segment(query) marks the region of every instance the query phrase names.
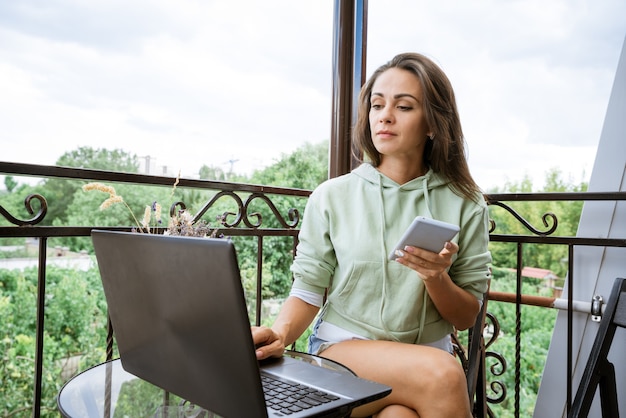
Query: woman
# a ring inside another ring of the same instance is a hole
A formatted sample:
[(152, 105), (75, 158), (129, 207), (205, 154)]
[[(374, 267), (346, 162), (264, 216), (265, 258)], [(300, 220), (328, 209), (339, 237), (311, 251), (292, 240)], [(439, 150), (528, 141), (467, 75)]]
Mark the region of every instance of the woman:
[[(362, 88), (354, 137), (355, 145), (368, 159), (352, 172), (321, 184), (311, 195), (305, 210), (296, 256), (292, 268), (294, 281), (291, 293), (272, 327), (253, 327), (258, 359), (281, 355), (285, 347), (294, 342), (318, 316), (309, 343), (309, 351), (342, 363), (362, 377), (392, 386), (390, 396), (355, 409), (352, 416), (403, 417), (471, 417), (464, 373), (459, 362), (451, 353), (450, 334), (454, 328), (466, 329), (474, 323), (489, 278), (488, 211), (481, 194), (468, 169), (461, 126), (451, 84), (440, 68), (422, 54), (406, 53), (397, 56), (377, 70)], [(396, 261), (388, 261), (388, 253), (417, 214), (459, 225), (461, 232), (438, 253), (407, 246)], [(320, 313), (325, 293), (327, 297)]]

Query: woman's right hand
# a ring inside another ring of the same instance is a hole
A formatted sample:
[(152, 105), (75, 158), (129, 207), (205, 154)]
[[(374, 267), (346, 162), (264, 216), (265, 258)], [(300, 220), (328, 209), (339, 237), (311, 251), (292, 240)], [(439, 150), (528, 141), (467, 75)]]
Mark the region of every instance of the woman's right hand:
[(285, 345), (281, 337), (270, 328), (264, 326), (258, 327), (252, 325), (251, 329), (253, 340), (257, 351), (255, 351), (257, 360), (261, 360), (270, 357), (281, 357), (283, 354), (285, 349)]
[(258, 360), (265, 359), (269, 357), (281, 357), (284, 353), (286, 347), (296, 341), (301, 334), (306, 330), (315, 317), (319, 310), (319, 307), (309, 304), (297, 297), (289, 296), (285, 301), (274, 323), (271, 328), (264, 326), (252, 326), (251, 329), (253, 339), (256, 349), (256, 356)]

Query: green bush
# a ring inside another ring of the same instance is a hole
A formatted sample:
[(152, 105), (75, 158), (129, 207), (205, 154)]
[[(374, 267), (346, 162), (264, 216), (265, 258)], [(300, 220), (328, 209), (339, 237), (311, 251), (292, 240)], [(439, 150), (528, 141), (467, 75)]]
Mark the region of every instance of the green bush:
[[(556, 310), (531, 306), (522, 306), (519, 325), (521, 330), (520, 345), (520, 416), (532, 416), (557, 314)], [(501, 404), (489, 404), (496, 417), (503, 418), (514, 417), (515, 403), (515, 369), (516, 347), (515, 331), (517, 320), (515, 304), (510, 303), (490, 301), (488, 305), (488, 312), (496, 317), (501, 327), (501, 332), (496, 341), (489, 349), (503, 356), (507, 363), (505, 372), (500, 376), (495, 376), (490, 373), (490, 367), (496, 363), (491, 358), (487, 358), (487, 364), (488, 396), (496, 398), (499, 394), (489, 390), (489, 382), (500, 381), (506, 389), (507, 393), (506, 399)], [(491, 289), (497, 291), (515, 293), (515, 273), (507, 269), (494, 268)], [(525, 278), (523, 285), (523, 293), (535, 295), (543, 291), (537, 284)]]
[[(43, 340), (44, 348), (42, 379), (42, 394), (41, 417), (58, 417), (55, 398), (66, 379), (63, 372), (72, 374), (104, 360), (106, 333), (106, 310), (104, 306), (104, 298), (97, 269), (93, 268), (87, 271), (64, 269), (48, 266), (45, 299), (44, 336)], [(37, 271), (32, 267), (23, 271), (0, 269), (0, 350), (2, 357), (0, 364), (0, 417), (30, 416), (34, 390), (36, 335), (36, 319)], [(79, 358), (75, 369), (63, 371), (69, 357)]]

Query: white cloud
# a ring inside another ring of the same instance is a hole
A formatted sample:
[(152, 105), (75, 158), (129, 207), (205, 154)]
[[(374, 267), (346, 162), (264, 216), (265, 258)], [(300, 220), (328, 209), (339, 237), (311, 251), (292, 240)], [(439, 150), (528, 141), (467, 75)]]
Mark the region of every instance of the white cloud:
[(486, 188), (503, 184), (504, 179), (517, 180), (528, 174), (539, 188), (543, 183), (545, 171), (551, 168), (561, 169), (565, 176), (581, 181), (590, 174), (619, 55), (626, 30), (626, 4), (618, 1), (595, 2), (585, 1), (506, 1), (486, 0), (475, 2), (417, 2), (392, 0), (388, 2), (370, 2), (370, 14), (375, 16), (369, 27), (370, 52), (368, 62), (369, 72), (396, 53), (411, 50), (421, 52), (435, 59), (447, 73), (454, 85), (470, 154), (470, 165), (479, 183)]
[[(3, 160), (52, 165), (63, 153), (79, 146), (122, 148), (139, 156), (150, 155), (160, 164), (193, 176), (204, 163), (228, 169), (233, 159), (235, 172), (261, 168), (305, 142), (317, 142), (330, 137), (333, 1), (297, 2), (284, 0), (232, 2), (189, 0), (105, 0), (51, 0), (45, 3), (26, 1), (0, 3), (0, 133)], [(546, 169), (556, 167), (576, 179), (590, 174), (619, 54), (626, 31), (626, 5), (622, 0), (590, 1), (459, 1), (369, 0), (368, 73), (400, 51), (420, 51), (432, 57), (445, 69), (455, 88), (469, 148), (471, 168), (485, 189), (530, 173), (540, 182)]]

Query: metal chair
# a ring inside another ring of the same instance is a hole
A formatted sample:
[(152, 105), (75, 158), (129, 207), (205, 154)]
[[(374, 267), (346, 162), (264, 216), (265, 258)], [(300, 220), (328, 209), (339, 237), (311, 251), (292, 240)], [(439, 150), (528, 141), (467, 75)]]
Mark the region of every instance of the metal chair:
[(473, 416), (478, 418), (487, 416), (486, 386), (485, 363), (485, 356), (486, 348), (483, 334), (487, 314), (488, 290), (483, 297), (483, 302), (481, 308), (474, 324), (468, 331), (468, 340), (466, 352), (462, 349), (455, 332), (452, 336), (455, 353), (460, 359), (465, 371), (470, 404)]
[(626, 278), (617, 278), (614, 284), (598, 329), (584, 372), (567, 418), (587, 418), (598, 384), (600, 388), (600, 393), (602, 416), (609, 418), (619, 418), (615, 372), (614, 365), (607, 358), (617, 326), (626, 328)]

